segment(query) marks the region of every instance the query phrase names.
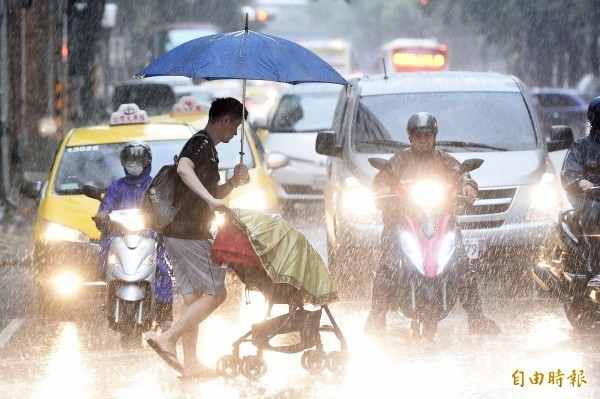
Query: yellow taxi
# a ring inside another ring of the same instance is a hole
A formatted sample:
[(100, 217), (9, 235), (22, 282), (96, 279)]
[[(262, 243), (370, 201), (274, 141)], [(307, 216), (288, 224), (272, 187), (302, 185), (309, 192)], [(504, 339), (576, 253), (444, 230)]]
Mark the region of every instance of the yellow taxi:
[[(273, 170), (286, 166), (288, 162), (287, 157), (281, 154), (267, 154), (254, 129), (246, 122), (244, 129), (245, 134), (243, 162), (249, 168), (250, 180), (247, 184), (239, 186), (224, 200), (229, 207), (238, 208), (254, 209), (269, 212), (275, 212), (279, 211), (278, 184), (271, 174)], [(184, 96), (174, 105), (171, 113), (149, 118), (156, 123), (183, 123), (188, 125), (195, 131), (203, 129), (208, 121), (208, 109), (210, 105), (198, 102), (194, 97)], [(217, 147), (219, 159), (219, 167), (221, 171), (221, 182), (225, 182), (231, 175), (236, 164), (240, 162), (240, 146), (241, 127), (237, 135), (228, 143), (220, 143)]]
[(119, 159), (119, 154), (125, 143), (136, 140), (146, 142), (151, 148), (153, 156), (152, 165), (152, 176), (164, 165), (173, 162), (173, 157), (179, 153), (186, 140), (194, 134), (194, 130), (187, 124), (174, 122), (170, 123), (151, 122), (146, 113), (134, 104), (124, 104), (112, 115), (110, 124), (77, 128), (73, 129), (66, 134), (58, 149), (47, 181), (38, 185), (42, 189), (29, 195), (38, 197), (40, 203), (34, 230), (34, 242), (33, 263), (37, 273), (38, 302), (43, 307), (50, 307), (60, 301), (75, 297), (81, 290), (82, 286), (104, 286), (98, 274), (99, 232), (91, 218), (98, 210), (99, 202), (82, 195), (83, 185), (92, 185), (104, 190), (115, 180), (125, 175)]
[[(71, 129), (64, 137), (58, 149), (47, 181), (33, 184), (41, 189), (27, 193), (40, 201), (34, 231), (33, 265), (36, 270), (37, 299), (41, 309), (51, 309), (86, 292), (81, 288), (103, 287), (104, 283), (98, 274), (99, 240), (100, 233), (91, 218), (98, 211), (99, 202), (83, 195), (82, 188), (86, 185), (92, 185), (104, 190), (115, 180), (125, 175), (118, 155), (125, 144), (131, 141), (144, 141), (152, 148), (152, 176), (164, 165), (171, 163), (189, 137), (206, 124), (207, 112), (182, 113), (152, 118), (134, 104), (122, 104), (117, 112), (113, 113), (109, 124)], [(277, 184), (270, 176), (262, 147), (247, 132), (244, 161), (250, 169), (250, 183), (235, 189), (227, 203), (232, 207), (261, 209), (267, 211), (276, 211), (278, 206)], [(239, 160), (240, 141), (234, 140), (228, 144), (222, 143), (218, 147), (223, 183)], [(282, 155), (271, 164), (273, 168), (285, 166), (288, 160)], [(198, 112), (197, 104), (191, 108)]]

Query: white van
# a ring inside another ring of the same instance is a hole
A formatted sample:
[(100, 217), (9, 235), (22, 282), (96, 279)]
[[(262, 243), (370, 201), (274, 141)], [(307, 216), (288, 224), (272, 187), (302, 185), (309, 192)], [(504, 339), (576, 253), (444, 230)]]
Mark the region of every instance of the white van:
[(382, 224), (380, 213), (372, 201), (371, 186), (376, 171), (367, 161), (371, 157), (390, 158), (397, 150), (408, 147), (407, 120), (414, 113), (424, 111), (433, 114), (438, 121), (437, 147), (449, 153), (460, 161), (470, 158), (484, 159), (483, 165), (471, 174), (480, 187), (479, 200), (457, 218), (469, 256), (489, 262), (512, 259), (516, 265), (541, 254), (540, 249), (551, 246), (556, 236), (551, 217), (553, 211), (561, 206), (559, 184), (548, 156), (548, 150), (566, 149), (572, 141), (572, 134), (569, 127), (554, 127), (548, 143), (541, 131), (534, 107), (524, 84), (514, 76), (493, 73), (444, 71), (410, 73), (364, 77), (350, 81), (351, 86), (341, 92), (337, 106), (332, 131), (318, 133), (316, 151), (328, 156), (324, 201), (330, 269), (350, 267), (357, 250), (378, 248)]

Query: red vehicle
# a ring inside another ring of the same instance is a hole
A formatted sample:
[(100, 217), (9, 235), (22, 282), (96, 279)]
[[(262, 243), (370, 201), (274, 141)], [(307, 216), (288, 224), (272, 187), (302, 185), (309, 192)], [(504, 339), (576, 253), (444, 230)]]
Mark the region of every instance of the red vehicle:
[[(484, 162), (480, 159), (469, 159), (462, 163), (457, 173), (455, 182), (443, 182), (438, 180), (400, 181), (389, 181), (393, 194), (378, 197), (378, 201), (393, 201), (401, 204), (392, 208), (399, 213), (397, 229), (393, 234), (387, 251), (393, 251), (389, 259), (397, 259), (398, 275), (398, 289), (397, 310), (411, 321), (412, 335), (430, 339), (435, 335), (438, 322), (445, 318), (455, 305), (458, 295), (458, 282), (461, 271), (457, 267), (458, 254), (457, 250), (461, 244), (455, 221), (455, 214), (462, 197), (458, 195), (461, 179), (464, 174), (476, 169)], [(384, 171), (389, 169), (389, 162), (380, 158), (369, 158), (370, 164), (377, 169)]]
[(399, 38), (385, 44), (381, 47), (386, 67), (387, 72), (406, 72), (429, 71), (440, 71), (447, 69), (447, 46), (443, 44), (439, 44), (437, 40), (432, 39)]

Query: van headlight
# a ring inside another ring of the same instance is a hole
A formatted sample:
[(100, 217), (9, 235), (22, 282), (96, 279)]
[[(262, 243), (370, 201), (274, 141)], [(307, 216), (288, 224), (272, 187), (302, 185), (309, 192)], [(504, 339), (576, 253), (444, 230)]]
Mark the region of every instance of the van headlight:
[(231, 208), (248, 209), (260, 210), (261, 211), (266, 210), (268, 207), (267, 195), (265, 189), (256, 189), (247, 193), (231, 199), (230, 204)]
[(54, 222), (44, 220), (42, 223), (42, 231), (41, 240), (48, 242), (53, 242), (64, 241), (71, 242), (88, 243), (90, 242), (89, 237), (79, 230), (74, 228), (70, 227)]
[(558, 189), (554, 173), (546, 172), (543, 176), (540, 183), (532, 189), (530, 200), (530, 207), (526, 215), (526, 219), (530, 221), (542, 220), (551, 217), (554, 210), (559, 209), (562, 205), (562, 201)]
[(377, 222), (379, 219), (379, 211), (375, 205), (375, 201), (371, 189), (361, 185), (355, 177), (349, 177), (344, 180), (341, 195), (341, 205), (344, 215), (350, 219), (359, 220), (363, 222)]

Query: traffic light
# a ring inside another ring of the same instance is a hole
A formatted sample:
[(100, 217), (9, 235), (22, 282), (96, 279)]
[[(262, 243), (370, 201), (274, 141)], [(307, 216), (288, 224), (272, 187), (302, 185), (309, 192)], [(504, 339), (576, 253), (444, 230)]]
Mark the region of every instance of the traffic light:
[(257, 9), (255, 12), (254, 18), (254, 22), (256, 26), (255, 30), (259, 31), (262, 29), (270, 22), (274, 19), (274, 14), (264, 9)]
[(70, 88), (69, 84), (63, 85), (62, 81), (58, 81), (55, 85), (55, 118), (56, 124), (59, 130), (62, 128), (64, 122), (63, 120), (63, 116), (70, 118), (72, 115), (72, 107), (71, 98), (69, 94)]
[(62, 127), (62, 113), (64, 104), (63, 91), (63, 87), (62, 82), (58, 81), (55, 85), (55, 118), (56, 124), (58, 128)]

